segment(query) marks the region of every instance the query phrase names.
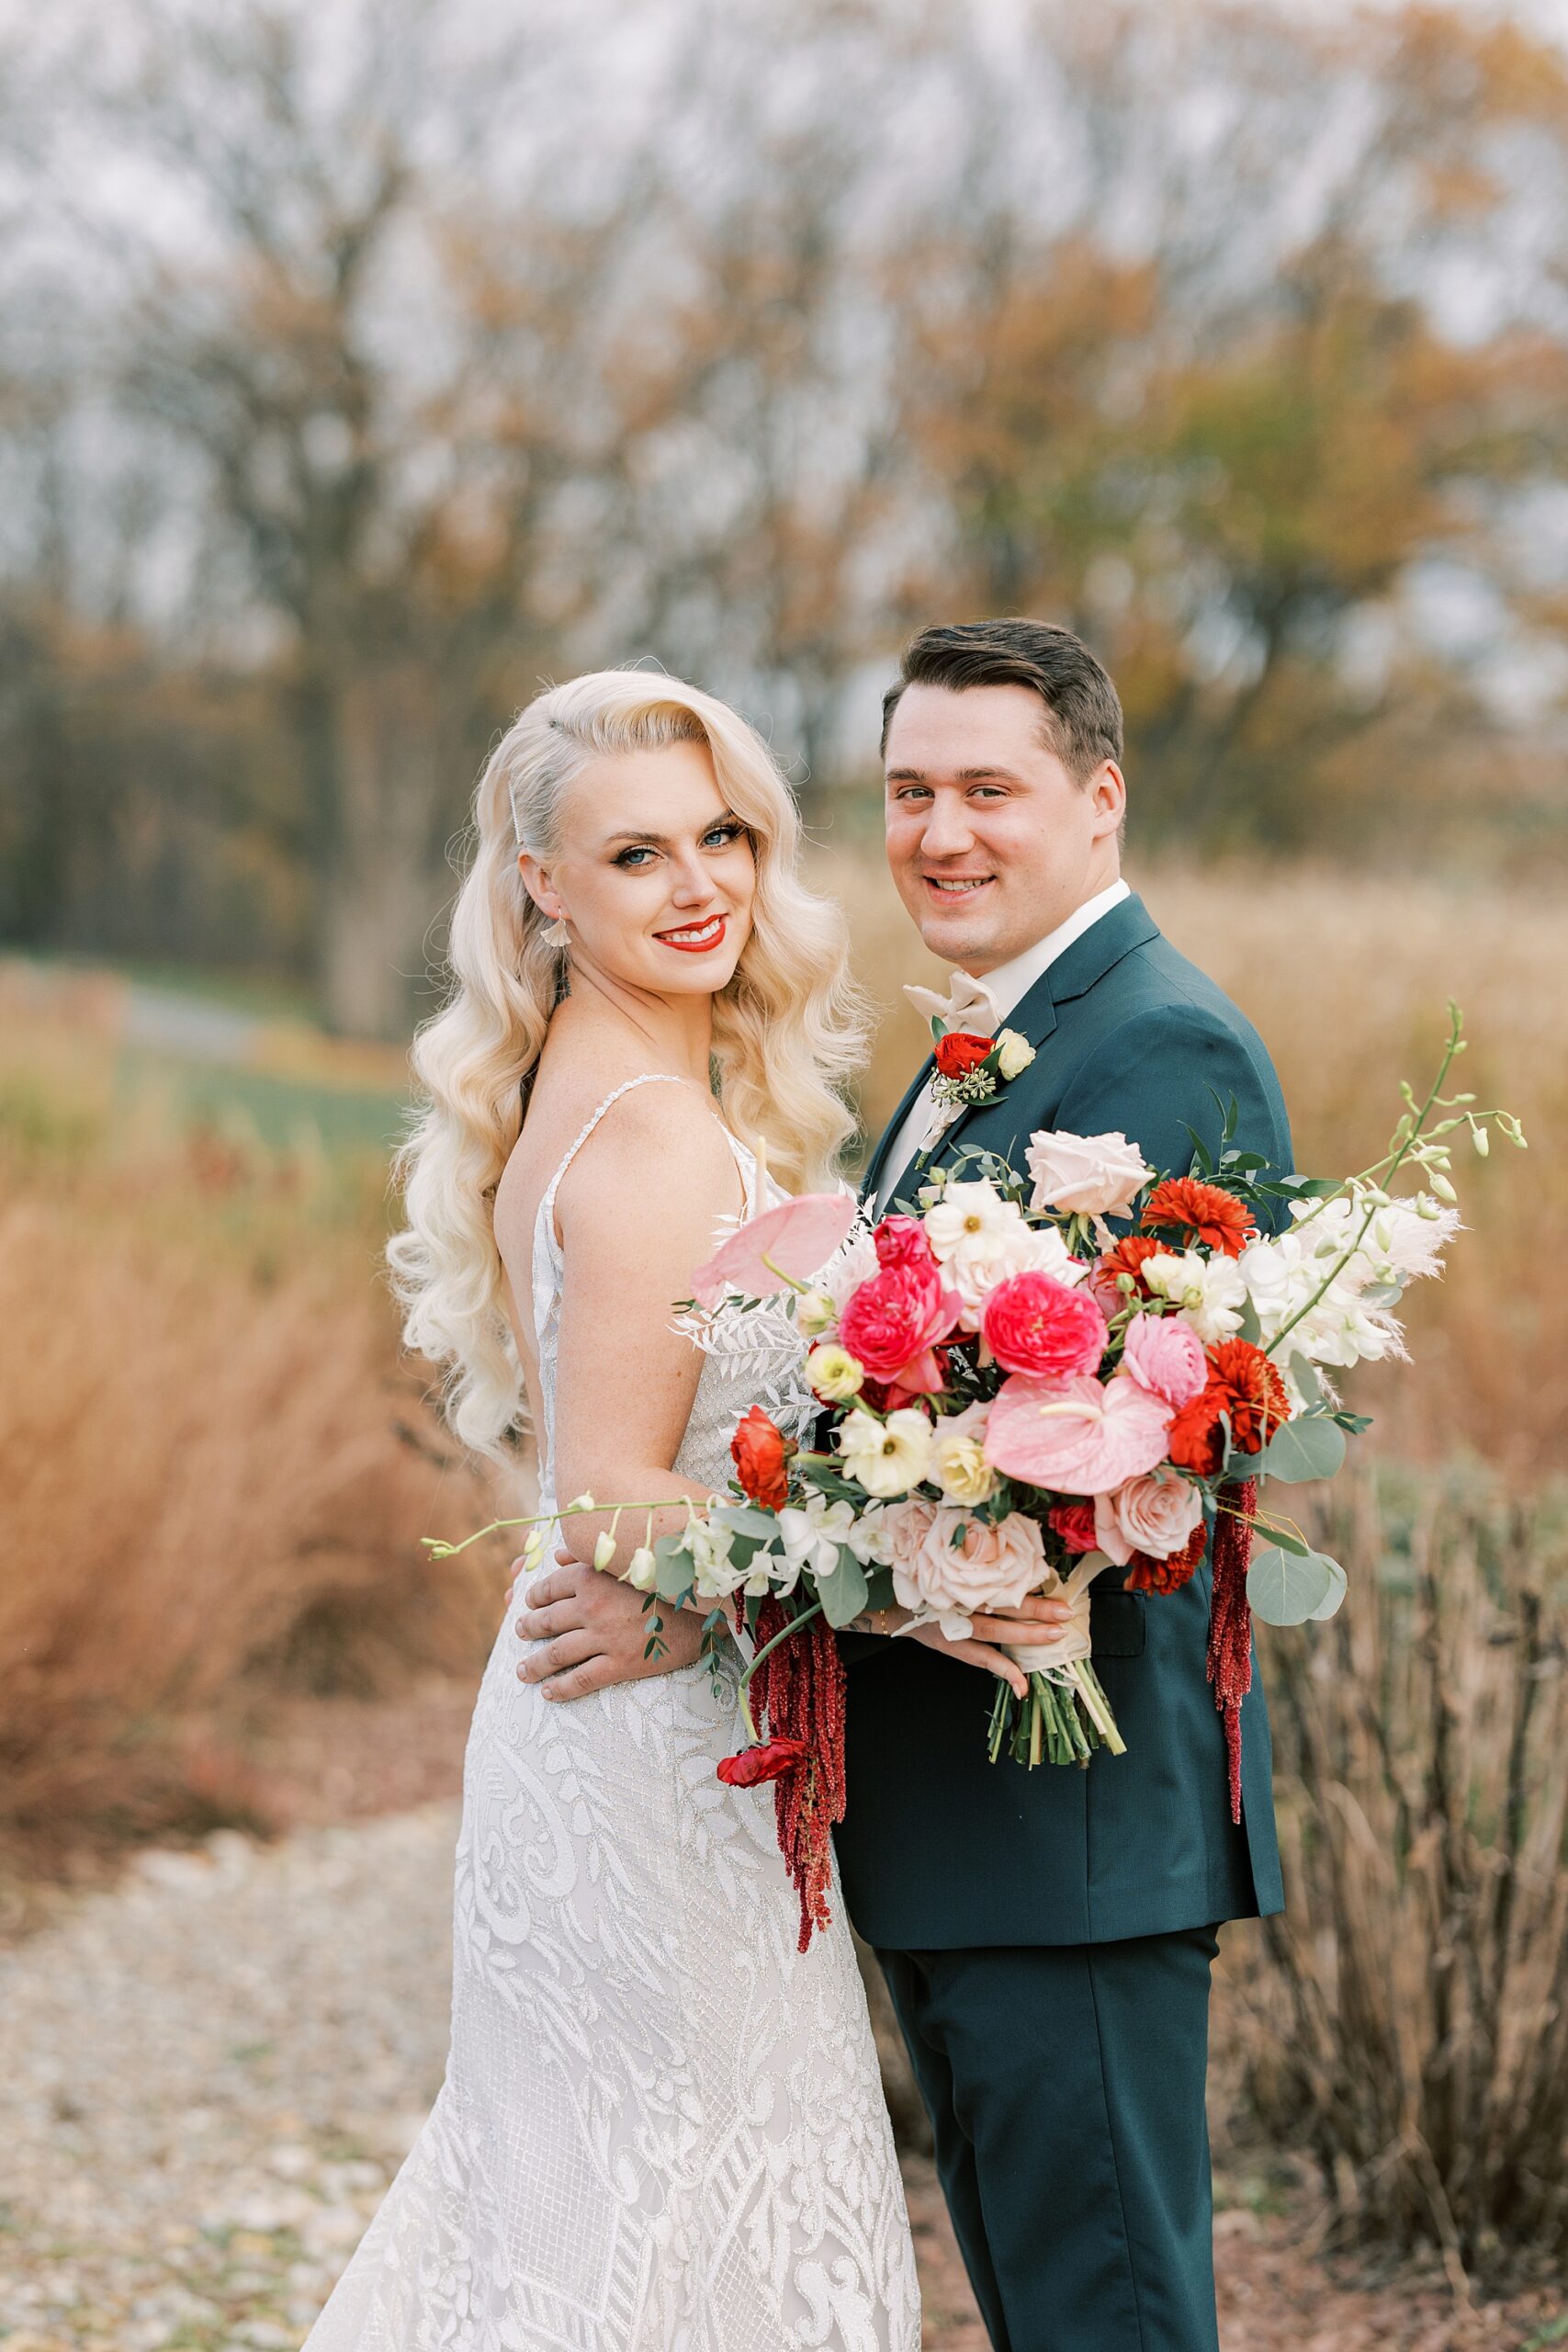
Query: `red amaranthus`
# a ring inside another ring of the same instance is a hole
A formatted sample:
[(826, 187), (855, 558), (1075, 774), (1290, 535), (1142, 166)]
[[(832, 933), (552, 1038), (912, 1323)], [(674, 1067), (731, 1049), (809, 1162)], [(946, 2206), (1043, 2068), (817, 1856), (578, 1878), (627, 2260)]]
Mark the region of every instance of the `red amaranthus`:
[[(784, 1642), (758, 1668), (751, 1681), (752, 1703), (760, 1722), (765, 1713), (771, 1746), (798, 1745), (801, 1758), (775, 1780), (775, 1805), (780, 1846), (802, 1904), (798, 1950), (807, 1951), (813, 1930), (829, 1925), (828, 1892), (831, 1880), (831, 1829), (843, 1816), (845, 1799), (844, 1736), (846, 1675), (833, 1631), (819, 1615), (803, 1632)], [(758, 1654), (790, 1623), (790, 1615), (780, 1601), (769, 1596), (759, 1609), (753, 1633)]]
[(1252, 1523), (1257, 1505), (1257, 1481), (1249, 1479), (1221, 1489), (1219, 1512), (1215, 1521), (1212, 1560), (1213, 1585), (1206, 1673), (1224, 1724), (1232, 1818), (1238, 1826), (1241, 1820), (1241, 1706), (1251, 1687), (1251, 1619), (1247, 1596), (1247, 1573), (1252, 1549)]

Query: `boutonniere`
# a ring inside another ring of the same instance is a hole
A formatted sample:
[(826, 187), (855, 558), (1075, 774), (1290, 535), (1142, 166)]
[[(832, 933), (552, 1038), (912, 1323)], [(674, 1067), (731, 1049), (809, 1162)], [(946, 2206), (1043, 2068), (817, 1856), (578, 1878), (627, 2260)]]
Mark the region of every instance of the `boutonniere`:
[(992, 1036), (947, 1027), (935, 1016), (931, 1023), (936, 1069), (931, 1083), (932, 1101), (948, 1114), (942, 1125), (949, 1124), (960, 1108), (993, 1099), (1001, 1086), (1020, 1075), (1035, 1058), (1034, 1049), (1020, 1032), (1004, 1028)]

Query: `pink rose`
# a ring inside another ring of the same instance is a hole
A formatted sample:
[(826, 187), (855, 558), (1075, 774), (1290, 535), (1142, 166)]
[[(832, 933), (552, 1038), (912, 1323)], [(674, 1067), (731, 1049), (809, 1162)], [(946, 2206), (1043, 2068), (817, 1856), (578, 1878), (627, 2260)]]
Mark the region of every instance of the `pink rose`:
[(874, 1228), (874, 1244), (879, 1267), (886, 1270), (897, 1267), (911, 1267), (922, 1271), (935, 1268), (936, 1261), (923, 1226), (919, 1219), (897, 1215), (883, 1218)]
[(1204, 1350), (1190, 1324), (1181, 1317), (1140, 1314), (1126, 1326), (1122, 1368), (1143, 1385), (1179, 1409), (1201, 1393), (1208, 1378)]
[(1086, 1499), (1072, 1503), (1055, 1506), (1047, 1514), (1047, 1522), (1070, 1552), (1082, 1554), (1100, 1548), (1096, 1524), (1096, 1505)]
[(986, 1454), (995, 1468), (1029, 1484), (1070, 1494), (1098, 1496), (1154, 1467), (1166, 1458), (1172, 1408), (1135, 1380), (1119, 1374), (1104, 1384), (1087, 1374), (1043, 1382), (1014, 1375), (1003, 1384), (993, 1404), (987, 1430)]
[(981, 1328), (986, 1340), (998, 1363), (1010, 1372), (1042, 1378), (1091, 1373), (1098, 1367), (1107, 1342), (1108, 1326), (1100, 1306), (1082, 1290), (1071, 1288), (1040, 1271), (1024, 1271), (999, 1284), (984, 1306)]
[(994, 1525), (953, 1508), (915, 1496), (886, 1510), (882, 1527), (889, 1546), (896, 1598), (907, 1608), (937, 1611), (949, 1633), (966, 1631), (969, 1616), (997, 1607), (1014, 1607), (1048, 1574), (1043, 1538), (1035, 1521), (1014, 1512)]
[(1185, 1548), (1203, 1513), (1201, 1490), (1165, 1464), (1133, 1477), (1113, 1492), (1097, 1495), (1094, 1507), (1097, 1544), (1116, 1566), (1126, 1566), (1134, 1551), (1163, 1560)]
[(840, 1314), (839, 1341), (874, 1377), (909, 1394), (939, 1390), (942, 1385), (942, 1368), (933, 1352), (935, 1343), (949, 1336), (957, 1321), (962, 1302), (945, 1288), (935, 1266), (898, 1264), (884, 1268), (854, 1290)]

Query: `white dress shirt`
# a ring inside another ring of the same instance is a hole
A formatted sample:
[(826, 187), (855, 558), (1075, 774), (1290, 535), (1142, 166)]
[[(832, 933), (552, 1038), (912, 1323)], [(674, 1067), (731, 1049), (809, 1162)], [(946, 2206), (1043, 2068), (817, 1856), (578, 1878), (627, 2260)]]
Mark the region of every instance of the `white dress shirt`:
[[(981, 984), (990, 998), (994, 1015), (991, 1034), (1004, 1026), (1015, 1008), (1056, 959), (1104, 915), (1131, 895), (1129, 885), (1121, 878), (1079, 905), (1062, 923), (1038, 942), (983, 977)], [(937, 1108), (929, 1080), (911, 1105), (886, 1156), (876, 1196), (876, 1213), (885, 1213), (890, 1195), (931, 1129)]]

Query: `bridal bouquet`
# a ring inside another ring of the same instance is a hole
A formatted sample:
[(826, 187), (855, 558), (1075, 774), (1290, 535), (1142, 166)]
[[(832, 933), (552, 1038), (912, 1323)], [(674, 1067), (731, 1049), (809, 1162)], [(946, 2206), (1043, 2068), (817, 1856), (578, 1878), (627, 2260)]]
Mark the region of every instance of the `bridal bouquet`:
[(1443, 1090), (1465, 1040), (1455, 1008), (1438, 1075), (1422, 1101), (1408, 1085), (1389, 1148), (1371, 1167), (1340, 1182), (1275, 1172), (1234, 1142), (1234, 1114), (1213, 1155), (1197, 1138), (1188, 1171), (1156, 1171), (1122, 1135), (1032, 1134), (1022, 1176), (996, 1156), (970, 1148), (921, 1186), (919, 1216), (891, 1214), (868, 1226), (847, 1193), (796, 1197), (741, 1225), (696, 1276), (688, 1323), (705, 1345), (733, 1344), (748, 1316), (785, 1313), (798, 1336), (803, 1380), (820, 1408), (810, 1444), (754, 1406), (735, 1432), (733, 1492), (635, 1554), (629, 1574), (657, 1603), (711, 1603), (710, 1628), (744, 1622), (752, 1653), (741, 1687), (752, 1744), (718, 1769), (734, 1784), (775, 1781), (779, 1839), (802, 1899), (802, 1949), (827, 1915), (831, 1825), (842, 1815), (844, 1674), (833, 1631), (891, 1603), (962, 1638), (974, 1617), (1042, 1593), (1068, 1604), (1065, 1631), (1011, 1652), (1029, 1678), (1023, 1700), (999, 1682), (988, 1729), (991, 1760), (1086, 1764), (1096, 1748), (1125, 1749), (1092, 1659), (1090, 1585), (1113, 1569), (1129, 1589), (1168, 1595), (1212, 1559), (1208, 1675), (1225, 1726), (1233, 1818), (1240, 1819), (1240, 1705), (1250, 1685), (1251, 1615), (1279, 1626), (1332, 1616), (1346, 1592), (1346, 1574), (1258, 1490), (1332, 1476), (1367, 1421), (1342, 1405), (1336, 1378), (1357, 1363), (1405, 1353), (1394, 1309), (1408, 1281), (1435, 1274), (1458, 1224), (1449, 1140), (1463, 1129), (1483, 1155), (1494, 1129), (1522, 1147), (1517, 1121)]
[(1188, 1172), (1154, 1170), (1122, 1136), (1032, 1135), (1023, 1176), (990, 1153), (964, 1150), (920, 1188), (919, 1216), (889, 1215), (868, 1227), (844, 1195), (796, 1198), (743, 1225), (697, 1275), (694, 1306), (711, 1321), (784, 1305), (799, 1330), (805, 1379), (822, 1408), (812, 1444), (798, 1442), (754, 1407), (735, 1432), (735, 1495), (655, 1545), (644, 1574), (671, 1600), (711, 1598), (744, 1611), (754, 1643), (748, 1722), (770, 1734), (720, 1769), (741, 1783), (777, 1778), (780, 1837), (803, 1897), (803, 1935), (823, 1913), (829, 1829), (842, 1812), (842, 1668), (829, 1631), (891, 1602), (959, 1637), (978, 1614), (1043, 1593), (1067, 1602), (1066, 1630), (1012, 1651), (1029, 1677), (1023, 1701), (999, 1682), (988, 1728), (991, 1758), (1078, 1765), (1124, 1746), (1091, 1658), (1090, 1585), (1113, 1569), (1127, 1589), (1170, 1594), (1210, 1555), (1213, 1578), (1207, 1671), (1226, 1728), (1233, 1818), (1240, 1819), (1240, 1707), (1250, 1683), (1251, 1615), (1280, 1626), (1331, 1617), (1346, 1592), (1345, 1570), (1258, 1496), (1261, 1479), (1281, 1486), (1332, 1476), (1367, 1420), (1343, 1407), (1335, 1382), (1354, 1363), (1405, 1353), (1394, 1309), (1408, 1281), (1435, 1274), (1458, 1224), (1449, 1141), (1463, 1130), (1483, 1156), (1494, 1128), (1522, 1146), (1517, 1121), (1443, 1090), (1465, 1040), (1455, 1009), (1439, 1071), (1423, 1101), (1409, 1087), (1388, 1149), (1372, 1167), (1341, 1182), (1271, 1172), (1226, 1129), (1216, 1155), (1197, 1141)]

